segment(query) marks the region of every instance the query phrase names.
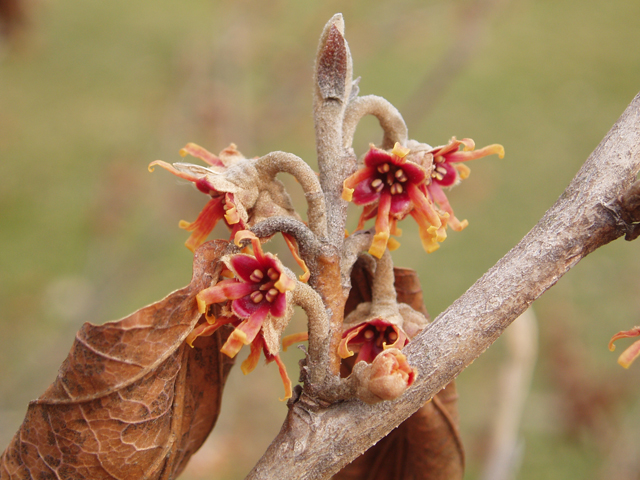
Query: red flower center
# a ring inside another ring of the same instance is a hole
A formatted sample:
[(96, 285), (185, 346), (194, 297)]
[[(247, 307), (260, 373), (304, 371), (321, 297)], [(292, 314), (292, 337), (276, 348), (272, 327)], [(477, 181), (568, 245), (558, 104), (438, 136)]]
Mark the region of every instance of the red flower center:
[(371, 188), (378, 193), (381, 193), (383, 190), (388, 192), (392, 195), (397, 195), (402, 193), (407, 189), (405, 184), (408, 180), (408, 177), (401, 166), (397, 166), (390, 162), (388, 162), (377, 166), (377, 167), (370, 184)]
[(265, 270), (256, 269), (252, 272), (249, 278), (254, 284), (255, 291), (250, 294), (250, 298), (256, 305), (266, 300), (266, 302), (271, 303), (280, 295), (280, 291), (275, 287), (275, 283), (280, 279), (280, 273), (274, 268), (271, 267)]

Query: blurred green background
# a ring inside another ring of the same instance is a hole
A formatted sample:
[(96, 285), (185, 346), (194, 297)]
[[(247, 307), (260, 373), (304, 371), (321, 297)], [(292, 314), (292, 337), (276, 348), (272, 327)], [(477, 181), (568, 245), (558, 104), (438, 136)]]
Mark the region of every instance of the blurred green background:
[[(336, 12), (343, 12), (361, 93), (383, 95), (405, 113), (411, 137), (437, 146), (453, 136), (474, 138), (478, 146), (502, 142), (507, 152), (504, 160), (491, 157), (471, 163), (472, 176), (448, 195), (459, 217), (471, 222), (465, 232), (453, 232), (437, 253), (422, 254), (415, 226), (407, 220), (395, 264), (418, 269), (433, 319), (522, 238), (559, 196), (572, 177), (640, 89), (640, 2), (635, 0), (583, 1), (572, 0), (368, 1), (187, 1), (34, 2), (29, 5), (29, 27), (16, 41), (0, 49), (0, 449), (4, 449), (20, 423), (29, 401), (44, 392), (71, 346), (75, 332), (84, 321), (99, 323), (123, 316), (190, 282), (192, 254), (182, 245), (188, 235), (176, 227), (180, 219), (194, 220), (207, 199), (162, 170), (149, 174), (146, 165), (153, 160), (179, 161), (178, 150), (191, 140), (216, 153), (233, 141), (247, 157), (282, 149), (316, 162), (311, 108), (312, 70), (318, 37), (325, 22)], [(640, 259), (635, 245), (619, 240), (589, 256), (534, 305), (540, 328), (540, 352), (532, 389), (524, 409), (520, 479), (636, 479), (640, 477), (640, 364), (623, 371), (605, 345), (612, 334), (640, 323)], [(182, 478), (242, 479), (277, 432), (286, 412), (276, 366), (268, 365), (245, 377), (235, 368), (229, 381), (219, 425)], [(467, 448), (468, 479), (478, 479), (486, 454), (487, 436), (495, 413), (498, 371), (506, 356), (502, 339), (459, 377), (463, 438)], [(382, 137), (374, 118), (364, 120), (355, 140), (359, 155)], [(300, 352), (295, 349), (283, 355), (295, 380)], [(304, 319), (298, 317), (290, 331), (304, 330)], [(288, 181), (299, 204), (303, 205), (298, 187)]]

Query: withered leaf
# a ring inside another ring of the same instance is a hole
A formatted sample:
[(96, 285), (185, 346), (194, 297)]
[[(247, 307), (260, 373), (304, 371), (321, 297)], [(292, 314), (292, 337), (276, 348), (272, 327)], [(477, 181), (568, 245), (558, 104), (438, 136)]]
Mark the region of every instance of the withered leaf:
[[(464, 452), (459, 433), (459, 423), (455, 382), (452, 382), (429, 402), (379, 442), (334, 476), (334, 480), (457, 480), (463, 479), (464, 469)], [(397, 300), (428, 316), (423, 301), (422, 291), (416, 271), (405, 268), (395, 268), (394, 271)], [(365, 263), (359, 260), (354, 266), (352, 274), (352, 288), (345, 309), (345, 316), (360, 303), (370, 301), (372, 280), (369, 271), (364, 267)]]
[(86, 323), (79, 331), (67, 359), (63, 362), (56, 380), (41, 397), (30, 403), (23, 423), (3, 455), (0, 464), (0, 479), (169, 479), (174, 478), (182, 471), (191, 455), (200, 447), (213, 427), (219, 413), (222, 390), (233, 361), (218, 351), (230, 332), (225, 330), (208, 337), (198, 338), (192, 349), (183, 341), (199, 319), (195, 295), (219, 275), (219, 259), (228, 242), (219, 241), (206, 243), (195, 253), (193, 278), (189, 285), (121, 320), (98, 326)]

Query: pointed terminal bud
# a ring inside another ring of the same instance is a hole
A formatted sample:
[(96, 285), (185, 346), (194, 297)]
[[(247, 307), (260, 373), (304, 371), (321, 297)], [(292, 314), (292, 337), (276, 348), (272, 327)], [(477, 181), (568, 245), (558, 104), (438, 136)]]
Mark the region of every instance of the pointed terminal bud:
[(321, 41), (317, 59), (316, 70), (317, 75), (316, 79), (322, 100), (333, 99), (344, 101), (348, 70), (348, 53), (345, 40), (343, 34), (337, 26), (341, 26), (344, 30), (344, 23), (340, 14), (340, 17), (334, 16), (326, 26)]

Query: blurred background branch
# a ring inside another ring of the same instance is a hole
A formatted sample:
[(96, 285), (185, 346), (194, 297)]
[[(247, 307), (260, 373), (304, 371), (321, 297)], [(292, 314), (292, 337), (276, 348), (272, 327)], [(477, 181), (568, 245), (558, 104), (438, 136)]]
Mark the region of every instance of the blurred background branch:
[(512, 480), (516, 478), (522, 459), (525, 446), (520, 431), (521, 422), (537, 358), (538, 342), (538, 323), (533, 309), (529, 308), (506, 330), (503, 336), (507, 351), (507, 355), (499, 373), (495, 407), (489, 449), (481, 480)]

